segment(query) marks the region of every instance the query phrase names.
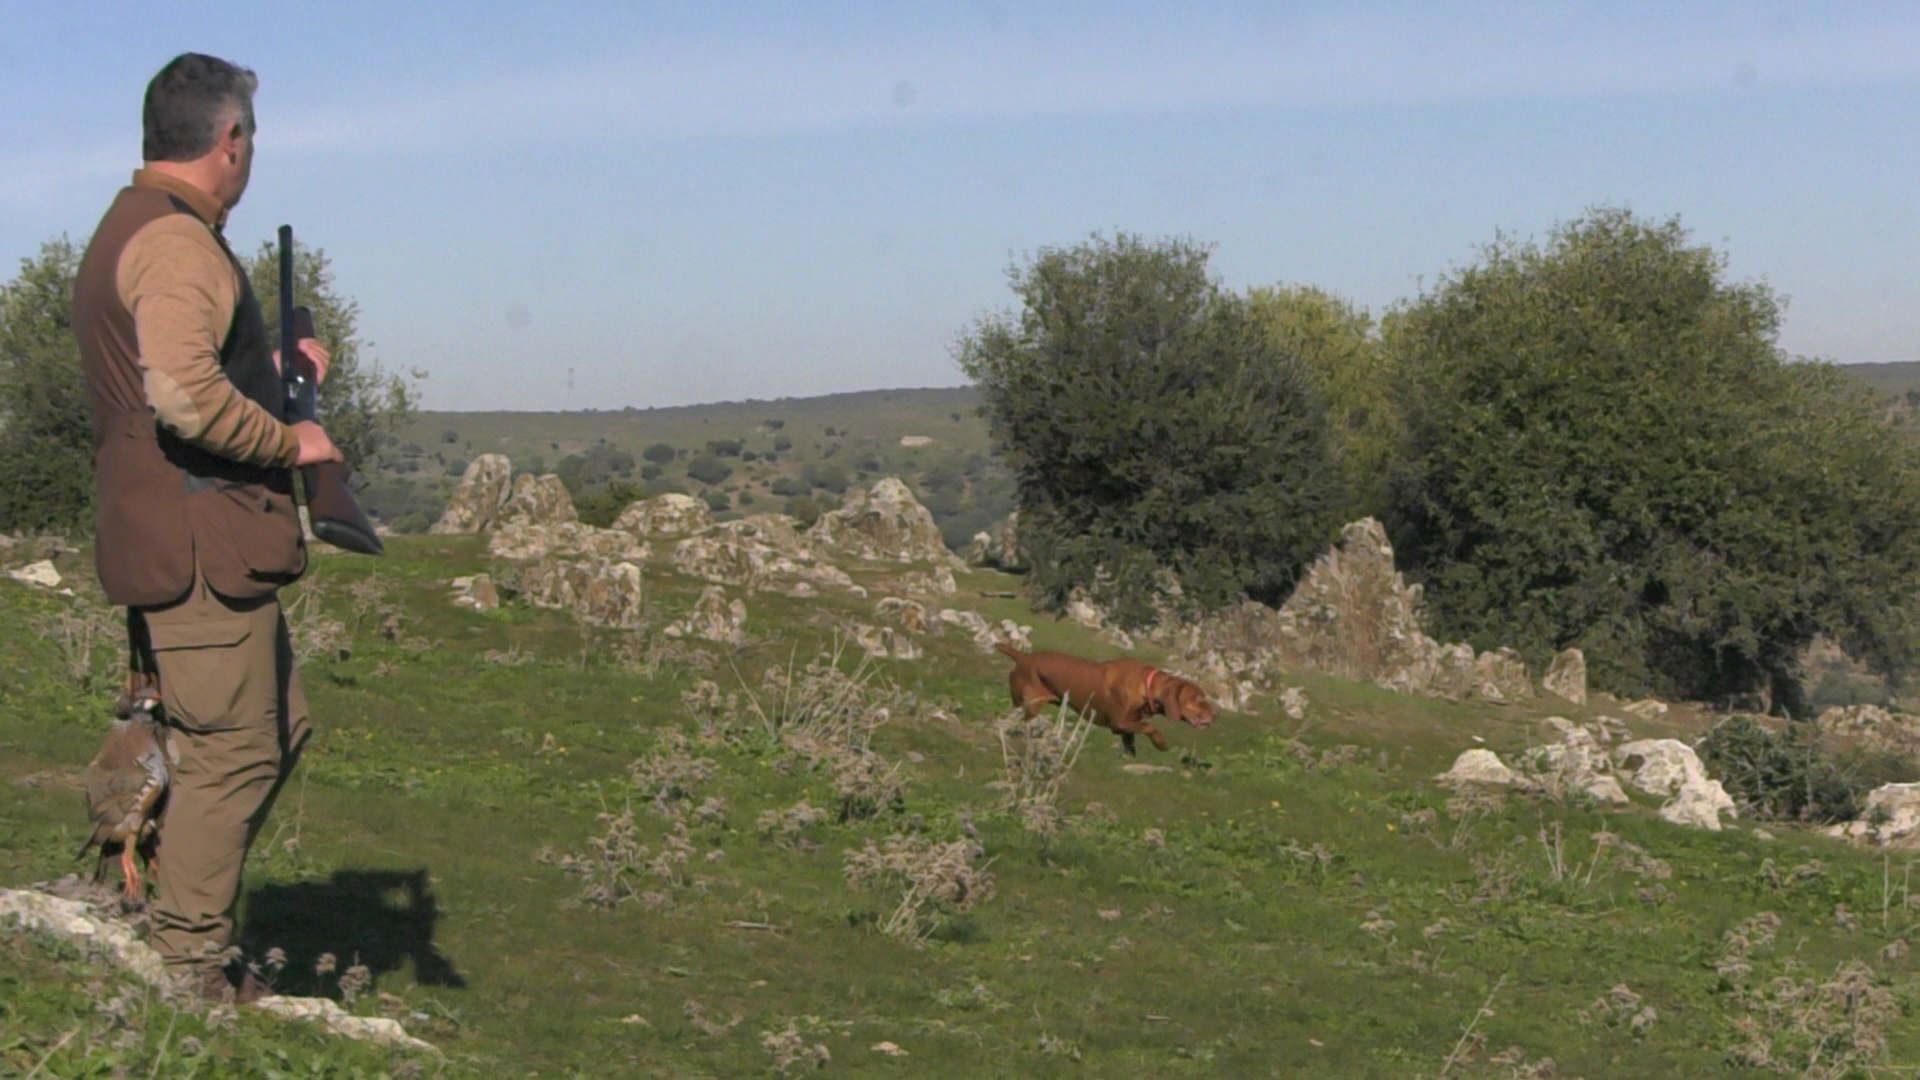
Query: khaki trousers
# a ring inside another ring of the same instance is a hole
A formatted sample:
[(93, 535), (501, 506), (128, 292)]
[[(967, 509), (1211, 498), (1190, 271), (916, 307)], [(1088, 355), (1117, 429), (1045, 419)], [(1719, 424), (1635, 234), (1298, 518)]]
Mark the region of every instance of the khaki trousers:
[(197, 573), (195, 587), (184, 599), (164, 608), (143, 608), (167, 719), (171, 752), (177, 757), (159, 824), (154, 874), (158, 892), (151, 908), (151, 943), (171, 970), (223, 967), (235, 936), (235, 917), (244, 860), (310, 734), (308, 709), (296, 673), (289, 635), (277, 594), (242, 602), (218, 596)]

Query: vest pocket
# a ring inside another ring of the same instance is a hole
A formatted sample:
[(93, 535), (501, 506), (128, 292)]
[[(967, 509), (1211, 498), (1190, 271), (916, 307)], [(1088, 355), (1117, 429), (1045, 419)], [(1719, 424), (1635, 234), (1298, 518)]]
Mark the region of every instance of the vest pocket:
[(243, 715), (249, 684), (256, 679), (241, 647), (253, 634), (253, 617), (247, 613), (222, 614), (207, 618), (171, 621), (162, 613), (149, 613), (147, 620), (151, 644), (159, 671), (160, 684), (169, 720), (187, 731), (204, 732), (250, 726), (255, 718)]
[(307, 552), (293, 499), (259, 484), (216, 481), (210, 486), (187, 496), (201, 571), (214, 591), (235, 600), (261, 597), (297, 580), (307, 567)]

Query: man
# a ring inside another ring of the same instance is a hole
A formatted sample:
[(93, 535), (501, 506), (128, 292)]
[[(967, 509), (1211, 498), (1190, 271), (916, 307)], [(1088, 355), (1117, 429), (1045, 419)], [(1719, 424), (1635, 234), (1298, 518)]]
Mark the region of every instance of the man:
[[(211, 998), (250, 1001), (269, 991), (250, 975), (230, 976), (242, 862), (309, 734), (308, 718), (277, 593), (306, 572), (307, 551), (291, 494), (292, 466), (341, 459), (327, 434), (314, 422), (287, 423), (276, 353), (246, 273), (221, 231), (248, 184), (254, 151), (254, 73), (217, 58), (189, 53), (172, 60), (149, 82), (144, 99), (143, 163), (100, 220), (78, 270), (72, 313), (92, 415), (96, 502), (96, 569), (110, 603), (125, 606), (137, 663), (157, 673), (174, 767), (158, 829), (151, 942), (169, 967)], [(323, 379), (330, 355), (309, 338), (299, 347)]]

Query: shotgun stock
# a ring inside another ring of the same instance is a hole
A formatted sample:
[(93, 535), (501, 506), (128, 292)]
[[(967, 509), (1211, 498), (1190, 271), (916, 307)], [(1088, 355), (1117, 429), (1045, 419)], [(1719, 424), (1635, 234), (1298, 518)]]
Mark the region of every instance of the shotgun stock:
[[(325, 542), (352, 552), (371, 555), (383, 555), (384, 545), (349, 487), (350, 470), (343, 462), (326, 462), (299, 467), (310, 526), (315, 536)], [(293, 303), (293, 243), (291, 226), (279, 227), (279, 276), (280, 350), (288, 422), (316, 420), (316, 400), (312, 366), (298, 350), (299, 339), (316, 336), (311, 310)]]

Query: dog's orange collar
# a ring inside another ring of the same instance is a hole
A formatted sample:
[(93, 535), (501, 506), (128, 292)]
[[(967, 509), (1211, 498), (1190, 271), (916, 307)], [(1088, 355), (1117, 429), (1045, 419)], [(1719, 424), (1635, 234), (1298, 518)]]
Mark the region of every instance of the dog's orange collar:
[(1152, 686), (1155, 678), (1158, 673), (1157, 669), (1150, 669), (1146, 678), (1145, 691), (1148, 695), (1151, 695)]

